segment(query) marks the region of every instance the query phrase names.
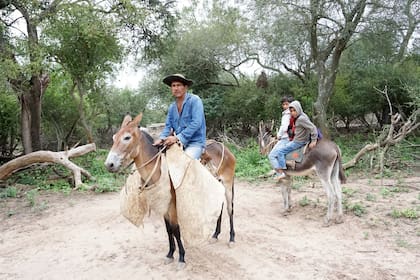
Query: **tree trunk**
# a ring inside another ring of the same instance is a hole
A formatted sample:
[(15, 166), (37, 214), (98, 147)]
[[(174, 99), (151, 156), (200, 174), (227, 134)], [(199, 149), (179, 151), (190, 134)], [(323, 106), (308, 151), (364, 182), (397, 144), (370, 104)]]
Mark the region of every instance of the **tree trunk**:
[(31, 81), (31, 87), (29, 93), (30, 96), (28, 100), (31, 100), (30, 108), (31, 120), (31, 131), (32, 147), (33, 151), (41, 150), (42, 146), (41, 145), (41, 100), (43, 93), (43, 87), (41, 84), (41, 77), (36, 76), (32, 76)]
[(318, 91), (318, 96), (315, 103), (314, 104), (314, 122), (317, 127), (321, 129), (323, 136), (328, 139), (329, 137), (329, 130), (327, 120), (327, 107), (329, 98), (328, 97), (328, 89), (325, 88), (325, 85), (323, 85), (323, 81), (319, 80)]
[(325, 138), (329, 139), (329, 130), (327, 118), (327, 108), (330, 97), (332, 94), (332, 88), (335, 84), (332, 82), (328, 82), (325, 72), (327, 71), (324, 69), (319, 71), (318, 86), (318, 92), (317, 99), (313, 106), (314, 106), (314, 115), (313, 117), (315, 125), (320, 128)]
[[(42, 74), (42, 69), (40, 65), (38, 65), (40, 60), (39, 55), (40, 55), (37, 28), (38, 21), (32, 18), (33, 16), (24, 3), (20, 1), (10, 2), (22, 15), (26, 23), (27, 33), (27, 45), (29, 53), (29, 63), (31, 66), (31, 78), (29, 81), (25, 78), (26, 74), (20, 73), (19, 78), (9, 80), (18, 94), (21, 107), (21, 117), (22, 141), (24, 149), (24, 153), (27, 154), (41, 149), (41, 111), (42, 97), (48, 85), (49, 81), (48, 75)], [(19, 65), (18, 61), (12, 53), (11, 56), (16, 64)]]
[(24, 150), (24, 154), (28, 154), (32, 152), (33, 151), (32, 147), (31, 130), (31, 117), (30, 110), (29, 106), (30, 102), (27, 95), (23, 94), (24, 95), (21, 95), (19, 99), (21, 107), (21, 130), (22, 142)]
[(42, 97), (48, 85), (49, 81), (49, 77), (46, 75), (41, 75), (37, 76), (35, 75), (31, 77), (30, 87), (28, 90), (22, 89), (23, 93), (21, 94), (19, 99), (21, 107), (21, 119), (22, 141), (24, 149), (24, 153), (27, 154), (41, 149), (41, 113)]

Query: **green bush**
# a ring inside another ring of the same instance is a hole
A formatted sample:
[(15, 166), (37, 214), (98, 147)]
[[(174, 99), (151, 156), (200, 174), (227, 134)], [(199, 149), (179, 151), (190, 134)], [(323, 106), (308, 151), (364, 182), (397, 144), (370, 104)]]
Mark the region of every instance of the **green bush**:
[(356, 216), (360, 217), (364, 214), (366, 213), (366, 209), (363, 205), (359, 203), (355, 203), (355, 204), (349, 206), (349, 210), (353, 212)]
[(0, 198), (13, 198), (17, 197), (17, 189), (14, 187), (8, 187), (3, 190), (4, 189), (0, 189)]
[(407, 209), (400, 210), (394, 209), (393, 209), (391, 213), (391, 216), (394, 218), (399, 218), (404, 217), (410, 219), (417, 219), (419, 215), (415, 209), (411, 208)]
[(235, 155), (237, 160), (235, 173), (238, 178), (249, 179), (255, 179), (271, 170), (271, 167), (266, 156), (260, 155), (258, 145), (254, 142), (245, 148), (241, 149), (232, 149), (232, 151)]

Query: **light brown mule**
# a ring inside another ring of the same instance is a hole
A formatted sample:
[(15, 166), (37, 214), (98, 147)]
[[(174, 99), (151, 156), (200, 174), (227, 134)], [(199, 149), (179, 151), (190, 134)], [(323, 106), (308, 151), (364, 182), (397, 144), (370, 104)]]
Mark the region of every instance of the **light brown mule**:
[[(147, 132), (143, 131), (138, 128), (140, 122), (143, 114), (139, 114), (134, 120), (128, 114), (124, 119), (120, 129), (113, 137), (113, 144), (105, 162), (106, 169), (111, 172), (117, 172), (122, 168), (127, 166), (134, 160), (136, 166), (141, 178), (147, 178), (145, 185), (151, 185), (159, 180), (161, 174), (160, 170), (159, 153), (161, 152), (158, 147), (153, 146), (153, 139)], [(175, 239), (178, 245), (179, 253), (178, 268), (182, 268), (185, 264), (185, 250), (181, 238), (181, 234), (177, 218), (176, 205), (176, 195), (173, 186), (171, 186), (171, 201), (165, 214), (164, 219), (169, 241), (169, 251), (166, 257), (166, 263), (172, 262), (174, 258), (175, 246)], [(228, 205), (233, 205), (233, 173), (224, 174), (225, 171), (231, 170), (227, 168), (218, 170), (220, 178), (226, 178), (232, 176), (231, 181), (227, 178), (226, 182), (232, 182), (232, 187), (226, 187), (226, 198), (231, 197), (232, 200), (228, 200)], [(217, 238), (218, 233), (220, 233), (220, 226), (221, 214), (220, 216), (213, 237)], [(233, 225), (233, 221), (231, 221), (231, 242), (233, 242), (234, 236)], [(210, 155), (213, 161), (217, 161), (218, 157), (217, 153), (213, 155), (210, 150)], [(223, 157), (222, 162), (231, 162), (232, 158)], [(235, 161), (232, 162), (234, 167)], [(229, 155), (230, 152), (224, 155)]]
[[(302, 162), (296, 163), (287, 162), (286, 178), (279, 181), (282, 191), (284, 205), (285, 211), (290, 211), (291, 203), (291, 187), (292, 181), (291, 176), (304, 176), (309, 175), (315, 171), (321, 182), (327, 194), (328, 202), (328, 206), (327, 215), (325, 216), (324, 225), (329, 226), (332, 220), (334, 209), (337, 208), (337, 216), (334, 222), (339, 223), (343, 222), (342, 195), (341, 183), (345, 183), (345, 174), (342, 166), (341, 153), (339, 147), (332, 141), (325, 139), (320, 139), (314, 148), (305, 153)], [(266, 126), (260, 121), (259, 128), (259, 133), (258, 140), (261, 154), (267, 155), (277, 142), (276, 138), (271, 133), (272, 127)]]
[[(216, 178), (220, 180), (225, 187), (225, 193), (230, 224), (230, 235), (229, 246), (233, 246), (235, 239), (235, 235), (233, 218), (234, 210), (234, 180), (236, 160), (235, 156), (231, 152), (224, 144), (213, 140), (208, 140), (206, 143), (206, 149), (201, 158), (201, 163), (208, 167), (208, 168)], [(213, 239), (217, 239), (220, 233), (222, 213), (223, 208), (217, 222), (216, 229), (213, 235)]]

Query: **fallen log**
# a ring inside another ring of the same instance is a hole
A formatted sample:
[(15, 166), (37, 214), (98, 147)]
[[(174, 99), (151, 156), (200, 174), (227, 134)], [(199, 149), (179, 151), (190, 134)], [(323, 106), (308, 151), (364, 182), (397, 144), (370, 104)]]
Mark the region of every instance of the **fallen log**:
[(78, 189), (82, 184), (82, 174), (89, 179), (93, 178), (89, 172), (70, 161), (69, 158), (77, 157), (96, 150), (96, 146), (95, 143), (88, 144), (74, 148), (67, 151), (56, 152), (48, 151), (39, 151), (33, 152), (10, 161), (1, 166), (0, 167), (0, 180), (4, 180), (14, 173), (33, 164), (50, 162), (60, 164), (67, 168), (73, 173), (74, 181), (74, 189)]

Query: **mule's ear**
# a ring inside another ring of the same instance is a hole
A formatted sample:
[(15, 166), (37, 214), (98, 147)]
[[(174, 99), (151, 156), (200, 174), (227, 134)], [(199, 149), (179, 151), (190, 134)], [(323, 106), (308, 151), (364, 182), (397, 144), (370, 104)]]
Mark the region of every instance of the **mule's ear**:
[(133, 121), (133, 123), (135, 123), (138, 127), (142, 119), (142, 113), (138, 114), (140, 115), (137, 115)]
[(125, 126), (131, 121), (132, 121), (132, 117), (130, 115), (126, 115), (123, 120), (122, 125), (121, 123), (121, 128)]

